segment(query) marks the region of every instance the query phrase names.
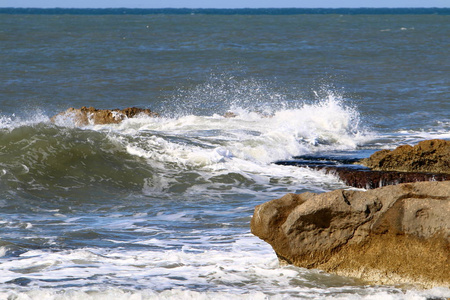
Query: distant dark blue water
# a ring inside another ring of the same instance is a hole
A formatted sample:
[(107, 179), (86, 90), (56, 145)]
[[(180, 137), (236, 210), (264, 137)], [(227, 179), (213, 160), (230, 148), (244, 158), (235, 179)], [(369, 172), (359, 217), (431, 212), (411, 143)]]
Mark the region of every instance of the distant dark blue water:
[[(334, 176), (303, 168), (275, 165), (276, 161), (307, 154), (338, 153), (358, 157), (376, 150), (433, 138), (450, 139), (450, 57), (448, 53), (450, 25), (447, 9), (415, 10), (252, 10), (248, 11), (170, 10), (157, 11), (0, 9), (0, 298), (55, 299), (103, 298), (126, 299), (196, 298), (205, 299), (419, 299), (450, 297), (450, 289), (443, 287), (420, 292), (412, 287), (375, 286), (313, 270), (280, 266), (271, 247), (250, 234), (249, 223), (254, 206), (290, 192), (323, 192), (347, 187)], [(160, 113), (158, 118), (141, 117), (127, 120), (120, 124), (78, 126), (70, 119), (49, 120), (52, 116), (71, 107), (109, 108), (144, 107)], [(226, 112), (233, 112), (237, 117), (224, 118)]]
[(322, 14), (363, 15), (389, 15), (396, 14), (419, 15), (429, 14), (450, 15), (450, 8), (357, 8), (252, 8), (230, 9), (204, 8), (157, 8), (146, 9), (128, 8), (98, 8), (88, 9), (84, 8), (80, 9), (72, 8), (28, 8), (4, 7), (0, 9), (0, 13), (9, 14), (50, 14), (93, 15), (152, 15), (156, 14), (175, 15), (191, 14), (214, 15), (281, 15)]

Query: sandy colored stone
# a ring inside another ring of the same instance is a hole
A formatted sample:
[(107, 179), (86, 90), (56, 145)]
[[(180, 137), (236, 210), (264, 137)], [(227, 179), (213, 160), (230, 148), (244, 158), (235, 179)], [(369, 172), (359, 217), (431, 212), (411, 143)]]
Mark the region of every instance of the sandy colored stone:
[(149, 109), (144, 109), (133, 107), (122, 109), (96, 109), (92, 107), (85, 107), (85, 106), (80, 109), (70, 108), (62, 113), (58, 114), (51, 118), (51, 121), (54, 122), (59, 119), (60, 120), (69, 119), (77, 126), (85, 126), (90, 124), (94, 125), (103, 124), (116, 124), (121, 122), (125, 119), (135, 117), (141, 114), (157, 118), (158, 114), (153, 112)]
[(356, 277), (377, 284), (414, 284), (421, 287), (450, 286), (450, 180), (440, 182), (423, 182), (402, 184), (364, 191), (338, 190), (321, 194), (288, 194), (283, 197), (257, 206), (251, 221), (251, 232), (270, 244), (282, 262), (308, 268), (315, 268), (340, 275)]
[(441, 173), (450, 174), (450, 140), (434, 139), (420, 142), (414, 146), (406, 145), (400, 146), (393, 150), (383, 150), (376, 152), (368, 158), (362, 160), (360, 163), (374, 170), (385, 171), (418, 172)]

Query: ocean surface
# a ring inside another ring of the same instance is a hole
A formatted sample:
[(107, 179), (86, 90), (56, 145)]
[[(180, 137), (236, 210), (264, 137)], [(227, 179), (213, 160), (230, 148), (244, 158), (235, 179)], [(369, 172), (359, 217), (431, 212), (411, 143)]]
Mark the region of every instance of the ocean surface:
[[(288, 193), (323, 192), (348, 187), (336, 177), (306, 168), (274, 164), (301, 155), (340, 155), (348, 157), (366, 157), (375, 151), (432, 138), (450, 139), (450, 16), (446, 14), (424, 14), (411, 10), (403, 14), (373, 13), (274, 14), (166, 13), (130, 14), (71, 14), (69, 10), (50, 14), (41, 11), (24, 13), (2, 12), (0, 19), (0, 299), (415, 299), (443, 299), (450, 296), (449, 287), (420, 290), (412, 286), (377, 286), (320, 271), (280, 265), (271, 247), (250, 233), (250, 220), (255, 206)], [(142, 117), (126, 120), (120, 124), (77, 127), (72, 120), (49, 119), (69, 107), (123, 108), (133, 106), (150, 109), (161, 114), (158, 118)], [(223, 117), (228, 111), (236, 114), (234, 118)]]

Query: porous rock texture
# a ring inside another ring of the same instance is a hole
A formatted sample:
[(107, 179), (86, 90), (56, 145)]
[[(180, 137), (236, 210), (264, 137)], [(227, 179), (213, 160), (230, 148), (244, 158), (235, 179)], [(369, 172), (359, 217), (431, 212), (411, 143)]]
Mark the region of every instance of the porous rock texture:
[(419, 172), (440, 173), (450, 174), (450, 140), (433, 139), (423, 141), (414, 146), (406, 145), (400, 146), (393, 150), (382, 150), (376, 152), (368, 158), (362, 160), (360, 163), (368, 167), (372, 170), (381, 171)]
[(450, 174), (438, 173), (412, 172), (384, 171), (360, 170), (352, 168), (338, 167), (326, 167), (322, 169), (328, 174), (333, 174), (340, 178), (346, 185), (358, 188), (372, 189), (388, 185), (393, 185), (401, 183), (405, 183), (423, 181), (443, 181), (450, 180)]
[(153, 112), (149, 109), (145, 109), (133, 107), (122, 109), (97, 109), (93, 107), (88, 107), (84, 106), (80, 109), (70, 108), (67, 110), (52, 117), (51, 120), (53, 122), (59, 121), (59, 122), (68, 120), (72, 122), (77, 126), (95, 125), (108, 124), (116, 124), (121, 122), (125, 119), (135, 117), (139, 115), (145, 115), (153, 117), (157, 117), (159, 115), (157, 113)]
[(439, 286), (450, 286), (450, 181), (409, 183), (383, 187), (366, 191), (340, 190), (319, 194), (310, 193), (296, 194), (288, 194), (281, 198), (267, 202), (256, 207), (251, 222), (251, 232), (270, 244), (281, 261), (301, 267), (318, 269), (344, 276), (356, 277), (374, 284), (411, 284), (424, 288)]

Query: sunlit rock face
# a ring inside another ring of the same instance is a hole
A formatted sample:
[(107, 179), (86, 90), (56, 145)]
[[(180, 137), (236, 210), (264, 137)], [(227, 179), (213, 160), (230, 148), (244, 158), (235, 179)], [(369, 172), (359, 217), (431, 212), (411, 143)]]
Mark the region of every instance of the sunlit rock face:
[(450, 187), (450, 180), (441, 182), (422, 182), (394, 185), (366, 191), (338, 190), (321, 194), (308, 193), (300, 194), (288, 194), (281, 198), (267, 202), (256, 207), (251, 222), (251, 232), (272, 246), (281, 262), (307, 268), (315, 268), (345, 276), (356, 277), (377, 284), (414, 284), (421, 287), (450, 286), (449, 264), (450, 260)]
[(51, 118), (51, 122), (60, 122), (68, 119), (72, 122), (77, 126), (95, 125), (108, 124), (115, 124), (119, 123), (128, 118), (132, 118), (141, 115), (146, 115), (152, 117), (156, 117), (159, 115), (157, 113), (153, 112), (149, 109), (144, 109), (133, 107), (122, 109), (98, 109), (91, 107), (85, 107), (85, 106), (80, 109), (70, 108), (63, 112), (58, 114)]
[(406, 145), (400, 146), (393, 150), (383, 150), (376, 152), (368, 158), (361, 161), (361, 163), (373, 170), (388, 171), (415, 172), (443, 173), (450, 174), (450, 140), (435, 139), (433, 140), (427, 140), (420, 142), (414, 146)]

